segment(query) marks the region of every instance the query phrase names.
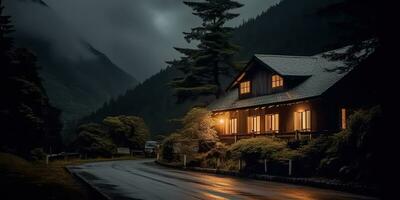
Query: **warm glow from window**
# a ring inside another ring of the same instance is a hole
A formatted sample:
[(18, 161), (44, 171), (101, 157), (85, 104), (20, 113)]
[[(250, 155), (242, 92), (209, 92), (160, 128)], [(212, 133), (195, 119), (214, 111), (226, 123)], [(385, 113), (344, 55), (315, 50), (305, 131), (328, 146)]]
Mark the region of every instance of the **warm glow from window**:
[(230, 134), (236, 134), (237, 132), (237, 118), (233, 118), (231, 120), (230, 118), (230, 122), (229, 124), (230, 128), (229, 132), (230, 130)]
[(247, 126), (248, 130), (248, 133), (260, 133), (261, 129), (260, 128), (260, 116), (251, 116), (249, 117), (248, 118)]
[(281, 76), (277, 75), (273, 75), (272, 78), (272, 88), (281, 87), (283, 86), (283, 78)]
[(219, 118), (219, 123), (221, 124), (225, 124), (224, 123), (225, 120), (221, 118), (220, 120)]
[(268, 132), (279, 132), (279, 114), (267, 114), (265, 117), (265, 131)]
[(304, 111), (295, 112), (294, 115), (294, 128), (295, 130), (304, 131), (311, 131), (311, 112), (308, 110), (306, 110)]
[(346, 129), (347, 127), (347, 117), (346, 110), (347, 109), (343, 108), (341, 110), (341, 127), (342, 129)]
[(241, 82), (240, 85), (240, 94), (246, 94), (250, 93), (250, 81), (244, 81), (246, 82)]

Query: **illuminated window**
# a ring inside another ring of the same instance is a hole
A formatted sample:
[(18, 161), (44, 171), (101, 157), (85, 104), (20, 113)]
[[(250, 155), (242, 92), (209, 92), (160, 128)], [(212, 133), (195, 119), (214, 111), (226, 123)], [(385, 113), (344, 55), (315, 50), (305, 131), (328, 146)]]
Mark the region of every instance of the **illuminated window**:
[(294, 113), (294, 126), (295, 130), (304, 131), (311, 131), (311, 112), (308, 110), (305, 111), (297, 112)]
[(277, 75), (273, 75), (272, 78), (272, 88), (281, 87), (283, 86), (283, 78), (281, 76)]
[(341, 127), (342, 129), (346, 129), (347, 127), (347, 117), (346, 110), (347, 109), (343, 108), (341, 110)]
[(279, 114), (269, 114), (265, 116), (265, 128), (266, 132), (279, 132)]
[(250, 116), (249, 118), (248, 116), (248, 121), (247, 125), (248, 129), (248, 133), (260, 133), (261, 129), (260, 131), (260, 116)]
[(246, 94), (250, 93), (250, 81), (244, 81), (246, 82), (241, 82), (240, 85), (240, 94)]
[(229, 131), (230, 129), (230, 134), (236, 134), (237, 132), (237, 118), (231, 118), (229, 124), (230, 128)]

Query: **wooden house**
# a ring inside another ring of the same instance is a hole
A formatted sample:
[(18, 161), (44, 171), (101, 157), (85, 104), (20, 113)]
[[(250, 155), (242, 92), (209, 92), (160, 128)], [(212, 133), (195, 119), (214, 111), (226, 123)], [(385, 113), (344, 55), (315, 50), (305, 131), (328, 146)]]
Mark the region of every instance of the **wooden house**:
[[(301, 139), (314, 137), (320, 134), (336, 132), (347, 127), (347, 120), (349, 113), (356, 106), (352, 94), (356, 93), (353, 86), (360, 84), (356, 76), (350, 78), (355, 70), (351, 70), (339, 72), (331, 70), (346, 65), (342, 62), (329, 59), (323, 54), (312, 56), (261, 55), (254, 55), (243, 70), (237, 75), (227, 89), (226, 95), (212, 103), (209, 107), (218, 122), (218, 132), (221, 140), (231, 143), (243, 138), (266, 136)], [(346, 48), (333, 51), (344, 51)]]

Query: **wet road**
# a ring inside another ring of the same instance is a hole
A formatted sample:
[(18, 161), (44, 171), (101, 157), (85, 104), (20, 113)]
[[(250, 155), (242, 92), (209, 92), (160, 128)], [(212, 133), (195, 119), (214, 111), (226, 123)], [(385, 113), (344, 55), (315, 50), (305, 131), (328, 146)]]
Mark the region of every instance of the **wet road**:
[(194, 172), (183, 171), (166, 168), (157, 165), (151, 160), (139, 160), (135, 161), (121, 161), (94, 163), (71, 167), (70, 170), (75, 173), (93, 186), (112, 199), (148, 199), (153, 200), (157, 199), (178, 200), (205, 199), (241, 199), (248, 200), (252, 199), (275, 200), (364, 200), (375, 199), (367, 197), (336, 191), (279, 183), (237, 178)]

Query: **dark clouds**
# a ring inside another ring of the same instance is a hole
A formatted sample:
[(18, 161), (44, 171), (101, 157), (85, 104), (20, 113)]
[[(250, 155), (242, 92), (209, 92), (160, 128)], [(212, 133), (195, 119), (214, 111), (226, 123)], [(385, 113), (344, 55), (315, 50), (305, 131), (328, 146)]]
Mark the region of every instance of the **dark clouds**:
[[(191, 15), (191, 10), (183, 4), (181, 0), (44, 0), (59, 16), (83, 38), (95, 47), (109, 56), (111, 60), (138, 79), (143, 80), (165, 67), (165, 61), (180, 56), (171, 48), (174, 46), (187, 46), (181, 34), (184, 31), (188, 31), (194, 24), (198, 24), (199, 20), (195, 17)], [(237, 11), (241, 13), (241, 17), (231, 24), (238, 25), (244, 20), (259, 14), (270, 6), (278, 2), (280, 0), (240, 0), (246, 6)], [(58, 31), (56, 27), (54, 31)]]

